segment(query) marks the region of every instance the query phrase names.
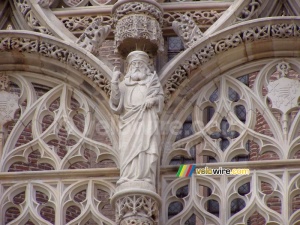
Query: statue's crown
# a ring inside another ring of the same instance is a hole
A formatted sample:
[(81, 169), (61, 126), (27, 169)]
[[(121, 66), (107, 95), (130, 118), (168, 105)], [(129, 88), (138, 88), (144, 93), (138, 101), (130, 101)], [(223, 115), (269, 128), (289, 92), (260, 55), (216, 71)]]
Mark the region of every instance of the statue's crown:
[(134, 51), (128, 54), (127, 59), (128, 64), (130, 65), (132, 62), (137, 60), (142, 61), (146, 64), (148, 65), (149, 61), (149, 57), (148, 54), (143, 51), (139, 51), (138, 50)]

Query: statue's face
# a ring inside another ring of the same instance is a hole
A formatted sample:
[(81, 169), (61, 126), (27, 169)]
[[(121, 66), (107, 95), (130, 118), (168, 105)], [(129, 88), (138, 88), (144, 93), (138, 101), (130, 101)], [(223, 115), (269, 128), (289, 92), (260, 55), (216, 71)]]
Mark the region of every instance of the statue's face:
[(135, 60), (137, 61), (133, 61), (130, 65), (129, 71), (129, 75), (133, 81), (138, 81), (143, 80), (147, 78), (147, 66), (143, 61)]

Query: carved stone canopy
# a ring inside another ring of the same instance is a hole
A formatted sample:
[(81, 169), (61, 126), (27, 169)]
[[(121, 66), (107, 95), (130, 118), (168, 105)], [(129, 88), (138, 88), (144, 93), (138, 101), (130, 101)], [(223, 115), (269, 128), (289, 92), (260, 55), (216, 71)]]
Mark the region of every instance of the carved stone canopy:
[(155, 1), (145, 0), (137, 2), (127, 1), (120, 1), (115, 4), (112, 10), (114, 16), (115, 26), (115, 45), (121, 55), (125, 57), (129, 52), (136, 50), (141, 50), (146, 52), (150, 54), (156, 54), (157, 51), (163, 51), (163, 40), (161, 28), (163, 21), (163, 11), (161, 7)]

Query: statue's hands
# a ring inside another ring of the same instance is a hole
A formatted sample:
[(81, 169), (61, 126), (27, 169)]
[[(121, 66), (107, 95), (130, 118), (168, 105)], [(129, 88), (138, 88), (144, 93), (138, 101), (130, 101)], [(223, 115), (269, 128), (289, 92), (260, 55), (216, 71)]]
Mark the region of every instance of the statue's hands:
[(146, 101), (145, 103), (146, 109), (151, 109), (156, 103), (156, 99), (155, 98), (151, 98), (147, 100)]
[(118, 82), (122, 74), (120, 71), (116, 70), (116, 67), (114, 67), (113, 71), (112, 78), (111, 82)]

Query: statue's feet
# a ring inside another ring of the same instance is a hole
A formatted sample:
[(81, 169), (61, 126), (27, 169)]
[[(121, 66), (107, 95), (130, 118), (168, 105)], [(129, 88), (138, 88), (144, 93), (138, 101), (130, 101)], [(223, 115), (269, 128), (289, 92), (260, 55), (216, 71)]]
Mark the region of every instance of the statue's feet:
[(125, 178), (120, 178), (117, 182), (116, 184), (119, 185), (126, 182), (131, 181), (129, 179)]
[(146, 182), (150, 184), (152, 184), (152, 180), (148, 178), (142, 179), (132, 179), (124, 178), (120, 178), (117, 182), (117, 183), (115, 184), (120, 185), (127, 182)]
[(152, 180), (148, 178), (147, 178), (145, 179), (144, 180), (144, 181), (150, 184), (152, 184)]
[(152, 180), (148, 178), (143, 178), (145, 179), (135, 179), (132, 181), (137, 181), (142, 182), (140, 181), (145, 182), (146, 182), (150, 184), (152, 184)]

